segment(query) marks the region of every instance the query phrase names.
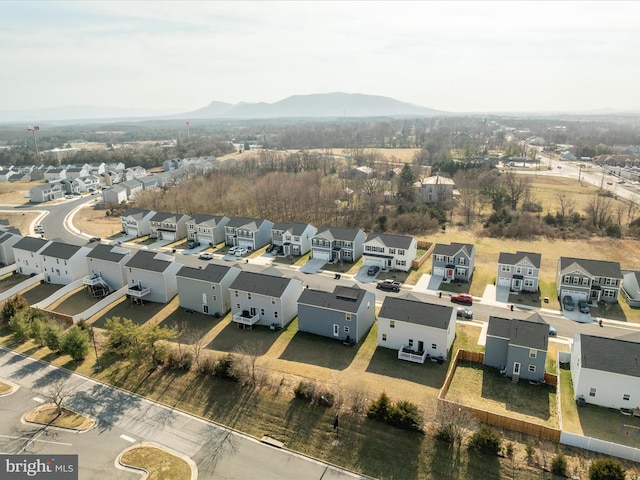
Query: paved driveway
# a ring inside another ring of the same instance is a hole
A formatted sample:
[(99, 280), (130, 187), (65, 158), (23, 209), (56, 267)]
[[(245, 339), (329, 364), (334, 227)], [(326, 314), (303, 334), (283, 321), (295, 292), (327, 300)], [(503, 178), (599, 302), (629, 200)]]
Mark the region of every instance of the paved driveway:
[[(140, 442), (154, 442), (191, 457), (197, 465), (199, 480), (224, 479), (229, 480), (264, 479), (301, 480), (333, 480), (353, 478), (364, 478), (311, 459), (263, 444), (253, 439), (197, 418), (110, 387), (0, 348), (0, 376), (20, 386), (17, 392), (0, 398), (0, 453), (13, 454), (22, 453), (79, 454), (79, 479), (139, 479), (140, 475), (116, 469), (113, 462), (123, 449)], [(67, 405), (98, 420), (97, 427), (84, 433), (75, 433), (52, 428), (45, 428), (21, 423), (20, 416), (42, 403), (42, 396), (38, 392), (45, 391), (50, 383), (60, 377), (66, 378), (67, 384), (77, 386), (77, 395)]]
[(304, 265), (300, 267), (299, 271), (303, 273), (312, 274), (317, 273), (321, 271), (323, 266), (327, 263), (326, 260), (318, 259), (311, 259), (304, 264)]

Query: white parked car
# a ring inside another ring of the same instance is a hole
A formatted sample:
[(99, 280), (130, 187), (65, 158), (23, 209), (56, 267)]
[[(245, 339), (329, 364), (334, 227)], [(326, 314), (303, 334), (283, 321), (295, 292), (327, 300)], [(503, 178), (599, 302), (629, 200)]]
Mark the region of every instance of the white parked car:
[(241, 257), (248, 253), (248, 251), (246, 248), (240, 247), (235, 252), (235, 256)]

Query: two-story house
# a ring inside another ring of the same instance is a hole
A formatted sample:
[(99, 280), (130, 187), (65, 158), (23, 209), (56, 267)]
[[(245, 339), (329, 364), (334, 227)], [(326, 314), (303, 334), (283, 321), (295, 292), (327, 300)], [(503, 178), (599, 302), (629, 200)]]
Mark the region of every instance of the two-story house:
[(170, 255), (146, 250), (138, 250), (125, 264), (125, 270), (128, 286), (127, 295), (133, 303), (148, 301), (160, 303), (168, 303), (177, 293), (177, 286), (176, 275), (182, 266), (176, 262), (174, 257)]
[(204, 268), (195, 268), (183, 266), (176, 275), (179, 300), (180, 306), (186, 309), (218, 317), (224, 316), (231, 308), (229, 288), (232, 283), (242, 271), (237, 265), (232, 266), (209, 264)]
[(48, 182), (57, 182), (66, 179), (66, 167), (53, 167), (53, 166), (46, 169), (44, 173), (44, 179)]
[(416, 258), (417, 250), (417, 242), (415, 238), (411, 236), (386, 234), (382, 233), (369, 233), (364, 243), (363, 258), (363, 267), (378, 266), (383, 270), (392, 270), (409, 271), (412, 265), (412, 261)]
[(54, 182), (52, 183), (47, 183), (36, 185), (29, 190), (30, 200), (33, 203), (41, 203), (61, 198), (65, 195), (64, 188), (60, 182)]
[(127, 201), (128, 197), (127, 190), (124, 186), (120, 185), (114, 185), (109, 187), (102, 190), (102, 199), (105, 204), (120, 204)]
[(475, 261), (475, 246), (471, 244), (454, 243), (448, 244), (436, 244), (432, 254), (432, 274), (435, 276), (442, 276), (444, 282), (459, 281), (466, 282), (470, 282), (473, 274)]
[(125, 265), (131, 256), (131, 252), (127, 249), (118, 246), (114, 246), (103, 244), (98, 244), (86, 256), (88, 274), (83, 280), (83, 284), (87, 285), (90, 294), (95, 297), (100, 298), (127, 285), (127, 279), (125, 271)]
[(541, 254), (528, 252), (519, 252), (513, 253), (501, 252), (498, 259), (497, 286), (502, 287), (508, 287), (510, 291), (519, 292), (537, 292), (539, 284), (539, 277), (541, 262)]
[(423, 363), (429, 357), (442, 361), (446, 360), (455, 339), (456, 311), (453, 307), (429, 303), (412, 296), (402, 298), (386, 296), (378, 316), (378, 346), (397, 350), (399, 359), (410, 361), (417, 363)]
[(242, 217), (231, 217), (225, 226), (225, 243), (229, 246), (237, 246), (244, 247), (250, 250), (257, 250), (267, 245), (271, 239), (271, 231), (273, 223), (265, 219), (257, 219)]
[(13, 247), (15, 262), (18, 273), (25, 275), (36, 275), (43, 272), (42, 261), (40, 253), (45, 247), (51, 243), (50, 241), (38, 238), (26, 236), (21, 238)]
[(362, 230), (351, 228), (325, 226), (319, 228), (317, 233), (312, 239), (311, 244), (312, 258), (328, 261), (339, 260), (352, 263), (357, 261), (362, 255), (364, 248), (365, 234)]
[(45, 282), (54, 284), (67, 285), (82, 278), (87, 275), (87, 268), (86, 255), (91, 251), (91, 247), (72, 245), (56, 241), (51, 241), (44, 249), (40, 251)]
[(219, 215), (194, 214), (186, 223), (187, 229), (187, 238), (191, 241), (197, 241), (204, 245), (214, 246), (225, 241), (225, 227), (230, 220), (228, 217)]
[(8, 231), (0, 232), (0, 265), (5, 266), (15, 263), (15, 257), (13, 248), (23, 237), (19, 234)]
[(615, 262), (567, 257), (560, 257), (558, 261), (556, 280), (558, 298), (562, 301), (568, 294), (576, 303), (581, 300), (585, 300), (589, 302), (596, 302), (603, 301), (609, 303), (617, 303), (622, 281), (622, 275), (619, 263)]
[(454, 197), (454, 192), (455, 184), (452, 179), (438, 175), (436, 175), (420, 180), (414, 184), (414, 188), (416, 188), (418, 198), (425, 203), (442, 203), (451, 202)]
[(500, 369), (502, 373), (517, 380), (521, 378), (534, 381), (543, 381), (548, 347), (549, 327), (539, 314), (535, 313), (526, 319), (509, 319), (490, 315), (487, 331), (484, 360), (483, 364)]
[(302, 283), (299, 279), (282, 277), (276, 269), (268, 269), (260, 273), (242, 271), (236, 278), (229, 287), (233, 321), (237, 323), (240, 328), (250, 328), (254, 325), (260, 325), (281, 328), (289, 324), (297, 314), (297, 301), (303, 289)]
[(271, 232), (271, 236), (272, 252), (280, 255), (289, 256), (300, 256), (308, 253), (311, 249), (311, 238), (317, 234), (317, 228), (310, 224), (291, 222), (278, 222), (273, 225)]
[(157, 212), (151, 218), (149, 222), (151, 238), (157, 238), (158, 240), (175, 241), (183, 239), (187, 237), (187, 222), (190, 218), (189, 216), (180, 214), (171, 213)]
[(336, 286), (332, 292), (306, 288), (298, 298), (298, 329), (301, 331), (332, 338), (351, 344), (360, 342), (368, 332), (375, 321), (375, 294), (366, 290), (356, 287)]
[(122, 233), (129, 236), (138, 237), (149, 235), (151, 233), (150, 220), (156, 213), (155, 211), (135, 208), (129, 208), (121, 215)]

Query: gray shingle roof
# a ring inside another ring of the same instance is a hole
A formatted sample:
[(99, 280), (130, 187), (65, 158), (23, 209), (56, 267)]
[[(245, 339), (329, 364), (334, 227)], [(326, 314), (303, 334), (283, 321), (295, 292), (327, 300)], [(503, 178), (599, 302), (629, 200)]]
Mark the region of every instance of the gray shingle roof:
[(521, 252), (519, 251), (515, 253), (501, 252), (499, 255), (498, 263), (501, 264), (514, 265), (520, 262), (526, 258), (532, 263), (535, 268), (540, 268), (541, 262), (541, 254), (537, 253), (527, 252)]
[(237, 267), (232, 267), (214, 264), (209, 264), (203, 269), (184, 266), (180, 269), (176, 275), (178, 277), (188, 278), (213, 283), (220, 283), (227, 274), (231, 268), (239, 268)]
[(502, 317), (490, 316), (487, 332), (487, 336), (491, 336), (508, 339), (509, 344), (546, 351), (548, 347), (548, 338), (549, 328), (540, 315), (536, 313), (526, 319), (507, 319)]
[(378, 317), (421, 325), (446, 330), (449, 328), (453, 307), (433, 304), (404, 298), (386, 296)]
[(640, 377), (640, 343), (633, 341), (624, 340), (619, 338), (609, 338), (580, 334), (581, 352), (581, 366), (585, 368), (635, 377)]
[(305, 289), (300, 296), (298, 300), (298, 304), (303, 304), (352, 313), (357, 312), (365, 297), (366, 291), (357, 287), (353, 288), (352, 287), (336, 286), (333, 292), (329, 292), (311, 289)]
[(360, 233), (360, 229), (328, 226), (324, 226), (319, 228), (316, 236), (320, 236), (331, 239), (350, 241), (355, 241), (356, 236)]
[(292, 235), (296, 235), (297, 236), (303, 234), (306, 228), (310, 225), (306, 223), (292, 222), (278, 222), (273, 225), (272, 230), (290, 231)]
[(139, 220), (143, 218), (151, 211), (135, 208), (128, 208), (121, 217), (131, 217), (138, 220)]
[(582, 259), (570, 257), (560, 257), (560, 269), (562, 273), (563, 271), (575, 263), (583, 270), (595, 277), (604, 277), (621, 279), (622, 275), (619, 262), (613, 262), (600, 260)]
[(173, 262), (166, 260), (161, 257), (156, 259), (157, 254), (159, 253), (151, 251), (139, 250), (129, 259), (125, 265), (125, 267), (134, 268), (156, 272), (164, 272)]
[(169, 221), (177, 224), (182, 218), (189, 218), (185, 215), (173, 213), (157, 212), (150, 219), (150, 221), (155, 222), (160, 222)]
[(407, 249), (410, 247), (414, 237), (403, 235), (396, 235), (373, 232), (369, 233), (366, 239), (366, 243), (375, 239), (378, 238), (385, 246), (395, 248)]
[(126, 256), (130, 255), (129, 251), (122, 248), (110, 245), (102, 244), (98, 244), (87, 254), (87, 258), (91, 258), (113, 262), (118, 263)]
[(46, 245), (50, 241), (42, 239), (33, 237), (23, 237), (23, 238), (15, 244), (13, 248), (32, 252), (37, 252)]
[(229, 287), (230, 289), (243, 291), (273, 297), (280, 297), (293, 279), (268, 275), (263, 273), (241, 272)]
[(243, 217), (232, 217), (226, 225), (226, 227), (240, 228), (246, 226), (250, 228), (254, 228), (257, 230), (261, 224), (266, 220), (262, 219), (259, 219)]
[(15, 237), (17, 236), (19, 236), (9, 232), (3, 232), (5, 233), (0, 233), (0, 244), (3, 244), (10, 239)]
[(189, 221), (189, 223), (193, 223), (196, 225), (202, 224), (206, 224), (211, 226), (215, 226), (219, 224), (224, 217), (225, 216), (219, 215), (195, 214), (194, 214)]
[(41, 256), (50, 256), (50, 257), (68, 260), (79, 251), (82, 247), (74, 245), (70, 245), (65, 243), (53, 241), (41, 252)]
[(455, 256), (458, 252), (462, 250), (468, 257), (471, 257), (474, 246), (471, 244), (454, 243), (449, 244), (437, 244), (434, 248), (433, 254), (437, 254), (451, 256)]

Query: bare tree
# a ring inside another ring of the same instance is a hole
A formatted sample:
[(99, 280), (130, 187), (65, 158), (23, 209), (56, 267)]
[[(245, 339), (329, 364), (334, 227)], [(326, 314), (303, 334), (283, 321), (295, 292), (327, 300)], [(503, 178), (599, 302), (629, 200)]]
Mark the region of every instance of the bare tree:
[(561, 216), (563, 224), (566, 220), (568, 216), (572, 214), (575, 203), (572, 196), (569, 196), (564, 193), (560, 192), (556, 194), (559, 206), (559, 212)]
[(56, 406), (57, 415), (61, 415), (62, 413), (63, 404), (69, 399), (76, 395), (77, 386), (71, 387), (66, 385), (66, 379), (62, 378), (59, 378), (52, 383), (43, 395), (44, 397)]
[(241, 383), (254, 387), (258, 387), (263, 386), (266, 382), (268, 375), (267, 371), (257, 365), (258, 358), (263, 355), (263, 346), (262, 342), (253, 343), (245, 342), (234, 350), (238, 354), (234, 363), (234, 376), (239, 379)]
[(516, 211), (521, 200), (529, 196), (531, 185), (531, 177), (524, 175), (517, 175), (509, 170), (504, 175), (504, 184), (506, 191), (507, 199), (512, 210)]
[(439, 427), (439, 435), (460, 447), (464, 438), (469, 431), (477, 429), (478, 421), (472, 412), (461, 406), (455, 402), (446, 401), (439, 403), (436, 413), (435, 420)]

